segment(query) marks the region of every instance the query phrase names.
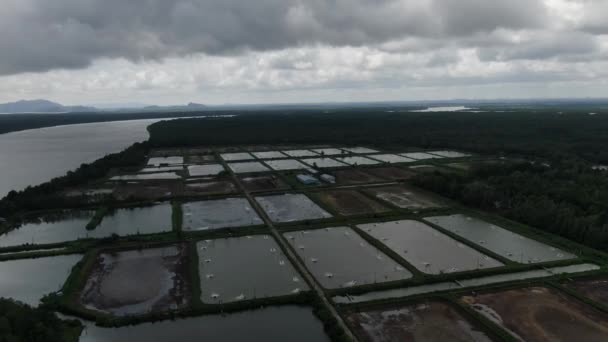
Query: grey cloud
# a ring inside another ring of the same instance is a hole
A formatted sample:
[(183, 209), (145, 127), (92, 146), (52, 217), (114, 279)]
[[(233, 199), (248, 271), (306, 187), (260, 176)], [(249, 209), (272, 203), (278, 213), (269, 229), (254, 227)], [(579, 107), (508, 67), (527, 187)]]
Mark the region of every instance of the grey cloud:
[(336, 46), (355, 45), (372, 45), (412, 37), (430, 38), (437, 40), (489, 32), (500, 28), (523, 29), (543, 25), (547, 16), (541, 0), (514, 0), (497, 2), (482, 0), (208, 0), (4, 0), (0, 14), (0, 73), (5, 75), (26, 72), (39, 72), (59, 68), (82, 68), (99, 58), (126, 58), (134, 61), (187, 55), (195, 53), (220, 54), (239, 54), (249, 50), (272, 50), (314, 44), (324, 44)]
[(505, 61), (522, 59), (537, 60), (542, 60), (554, 58), (565, 59), (575, 56), (588, 55), (590, 56), (599, 51), (600, 47), (596, 38), (592, 35), (581, 33), (563, 33), (556, 35), (541, 35), (532, 40), (520, 43), (512, 43), (500, 47), (480, 48), (478, 53), (481, 59), (486, 61), (491, 60), (498, 60)]

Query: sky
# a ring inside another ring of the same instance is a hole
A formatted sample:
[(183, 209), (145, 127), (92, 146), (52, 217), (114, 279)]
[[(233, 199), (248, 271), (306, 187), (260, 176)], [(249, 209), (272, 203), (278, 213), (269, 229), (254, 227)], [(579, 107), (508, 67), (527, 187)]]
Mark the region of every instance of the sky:
[(524, 98), (608, 97), (608, 0), (51, 0), (2, 0), (0, 11), (0, 102), (42, 98), (72, 105), (145, 103), (162, 105), (195, 102), (210, 104), (337, 102), (364, 101)]

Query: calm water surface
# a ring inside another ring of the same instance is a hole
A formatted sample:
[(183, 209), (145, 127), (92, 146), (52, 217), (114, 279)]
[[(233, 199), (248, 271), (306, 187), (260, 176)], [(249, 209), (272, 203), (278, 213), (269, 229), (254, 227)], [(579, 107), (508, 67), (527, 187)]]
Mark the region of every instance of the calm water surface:
[(20, 190), (30, 185), (35, 185), (48, 181), (53, 178), (64, 175), (67, 171), (75, 169), (83, 163), (90, 163), (108, 154), (118, 152), (136, 142), (143, 141), (148, 138), (147, 126), (162, 119), (137, 120), (70, 125), (29, 130), (0, 135), (0, 197), (4, 197), (10, 190)]
[(256, 341), (327, 342), (331, 341), (324, 332), (322, 324), (313, 314), (310, 308), (294, 306), (285, 306), (281, 307), (270, 307), (263, 309), (241, 312), (224, 316), (214, 315), (155, 323), (149, 323), (119, 328), (99, 328), (90, 323), (86, 323), (86, 328), (80, 338), (80, 342), (128, 342), (149, 341), (160, 342), (191, 341)]

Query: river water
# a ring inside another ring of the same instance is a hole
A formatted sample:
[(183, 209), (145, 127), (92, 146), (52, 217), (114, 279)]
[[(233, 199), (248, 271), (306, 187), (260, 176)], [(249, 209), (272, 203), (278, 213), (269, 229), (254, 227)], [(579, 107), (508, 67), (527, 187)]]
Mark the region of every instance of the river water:
[(28, 130), (0, 135), (0, 198), (5, 196), (10, 190), (21, 190), (30, 185), (35, 185), (48, 181), (53, 178), (64, 175), (67, 171), (75, 169), (83, 163), (90, 163), (108, 154), (118, 152), (136, 142), (143, 141), (148, 138), (147, 126), (162, 119), (146, 119), (140, 120), (108, 122), (70, 125)]

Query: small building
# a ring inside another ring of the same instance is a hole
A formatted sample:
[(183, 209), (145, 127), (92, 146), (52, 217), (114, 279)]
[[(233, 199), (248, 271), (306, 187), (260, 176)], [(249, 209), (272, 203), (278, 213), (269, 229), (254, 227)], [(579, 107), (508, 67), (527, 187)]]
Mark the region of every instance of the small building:
[(328, 174), (324, 174), (320, 176), (321, 180), (325, 181), (326, 182), (331, 184), (335, 184), (336, 183), (336, 179), (335, 176)]
[(313, 185), (318, 184), (320, 183), (318, 179), (310, 175), (306, 174), (298, 174), (297, 176), (296, 174), (296, 179), (303, 184), (308, 185)]
[(1, 217), (0, 218), (0, 224), (6, 223), (7, 221), (7, 220)]

